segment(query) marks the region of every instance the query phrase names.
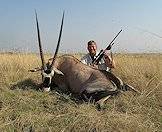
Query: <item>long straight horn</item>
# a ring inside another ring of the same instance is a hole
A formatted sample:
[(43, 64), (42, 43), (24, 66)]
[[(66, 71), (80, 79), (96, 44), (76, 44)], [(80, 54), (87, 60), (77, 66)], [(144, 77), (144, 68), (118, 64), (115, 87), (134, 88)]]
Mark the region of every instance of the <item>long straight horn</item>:
[(51, 69), (54, 65), (55, 61), (58, 51), (60, 44), (60, 43), (62, 32), (64, 19), (64, 13), (66, 12), (63, 12), (62, 20), (61, 25), (59, 36), (57, 45), (53, 59), (51, 65)]
[(45, 65), (44, 56), (42, 48), (40, 36), (39, 25), (37, 15), (36, 9), (35, 11), (36, 20), (37, 28), (38, 39), (39, 47), (40, 55), (42, 63), (42, 67), (44, 71), (45, 69)]

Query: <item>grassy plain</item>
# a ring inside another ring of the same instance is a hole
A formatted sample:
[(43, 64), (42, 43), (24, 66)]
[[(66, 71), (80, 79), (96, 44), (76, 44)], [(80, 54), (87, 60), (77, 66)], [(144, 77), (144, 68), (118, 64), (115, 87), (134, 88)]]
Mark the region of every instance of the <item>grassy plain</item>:
[[(119, 131), (124, 132), (132, 132), (136, 131), (141, 132), (153, 132), (162, 131), (162, 54), (115, 54), (114, 57), (117, 67), (117, 68), (112, 71), (127, 83), (133, 86), (141, 92), (141, 95), (136, 96), (130, 92), (125, 92), (108, 100), (103, 111), (98, 111), (93, 103), (83, 103), (79, 104), (70, 98), (70, 95), (58, 94), (54, 91), (46, 93), (37, 90), (41, 81), (41, 77), (40, 73), (31, 73), (27, 70), (40, 66), (40, 60), (39, 55), (35, 54), (7, 53), (1, 53), (0, 56), (0, 131), (9, 132), (18, 131), (38, 131), (43, 132), (47, 131), (52, 132), (66, 132), (70, 131), (83, 132), (87, 131), (90, 132), (98, 132), (111, 131), (115, 132)], [(80, 58), (80, 55), (74, 55), (79, 58)], [(46, 59), (51, 56), (46, 55)]]

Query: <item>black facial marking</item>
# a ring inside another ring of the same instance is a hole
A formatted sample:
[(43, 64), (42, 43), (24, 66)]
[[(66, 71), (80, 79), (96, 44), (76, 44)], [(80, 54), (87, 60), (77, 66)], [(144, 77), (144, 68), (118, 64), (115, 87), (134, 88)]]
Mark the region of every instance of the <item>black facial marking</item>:
[(45, 77), (43, 83), (43, 87), (49, 87), (50, 85), (50, 77)]
[(52, 72), (50, 71), (52, 70), (48, 69), (44, 71), (46, 74), (50, 74)]

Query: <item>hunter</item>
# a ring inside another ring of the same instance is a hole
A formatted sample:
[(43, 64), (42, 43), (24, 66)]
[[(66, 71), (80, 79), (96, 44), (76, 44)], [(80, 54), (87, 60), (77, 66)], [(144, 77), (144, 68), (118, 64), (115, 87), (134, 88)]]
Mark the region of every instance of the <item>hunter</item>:
[(112, 83), (118, 87), (118, 89), (125, 89), (123, 85), (124, 85), (121, 79), (119, 78), (111, 72), (111, 69), (116, 67), (115, 64), (113, 57), (112, 59), (112, 54), (111, 56), (109, 52), (111, 48), (110, 46), (109, 50), (105, 50), (104, 53), (103, 57), (101, 58), (97, 64), (94, 64), (93, 61), (99, 53), (97, 50), (97, 45), (95, 41), (92, 40), (87, 43), (87, 48), (89, 52), (90, 53), (88, 53), (84, 56), (81, 58), (81, 62), (87, 65), (90, 65), (95, 67), (102, 71), (110, 80)]
[(89, 53), (88, 53), (84, 56), (81, 58), (81, 62), (87, 65), (91, 65), (95, 67), (98, 67), (99, 70), (102, 70), (110, 72), (112, 68), (115, 68), (115, 63), (112, 57), (109, 52), (109, 50), (105, 50), (104, 53), (104, 55), (98, 63), (97, 65), (92, 63), (95, 58), (96, 58), (99, 53), (97, 50), (97, 45), (95, 41), (92, 40), (88, 42), (87, 45), (87, 49)]

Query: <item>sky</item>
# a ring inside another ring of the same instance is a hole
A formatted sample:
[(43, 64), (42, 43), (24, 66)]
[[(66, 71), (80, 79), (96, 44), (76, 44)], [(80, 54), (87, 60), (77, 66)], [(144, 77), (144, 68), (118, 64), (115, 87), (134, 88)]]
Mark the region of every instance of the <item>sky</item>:
[(62, 14), (65, 9), (65, 15), (63, 31), (59, 52), (68, 53), (83, 52), (87, 52), (87, 43), (90, 39), (96, 41), (98, 46), (98, 50), (103, 49), (110, 43), (115, 36), (121, 29), (123, 30), (117, 38), (111, 50), (118, 53), (125, 52), (137, 53), (150, 52), (162, 52), (162, 1), (160, 0), (91, 0), (0, 0), (0, 51), (13, 51), (34, 52), (38, 52), (38, 47), (36, 27), (35, 16), (34, 10), (37, 11), (41, 35), (41, 39), (44, 52), (48, 52), (53, 53), (56, 47), (57, 42), (61, 23)]

